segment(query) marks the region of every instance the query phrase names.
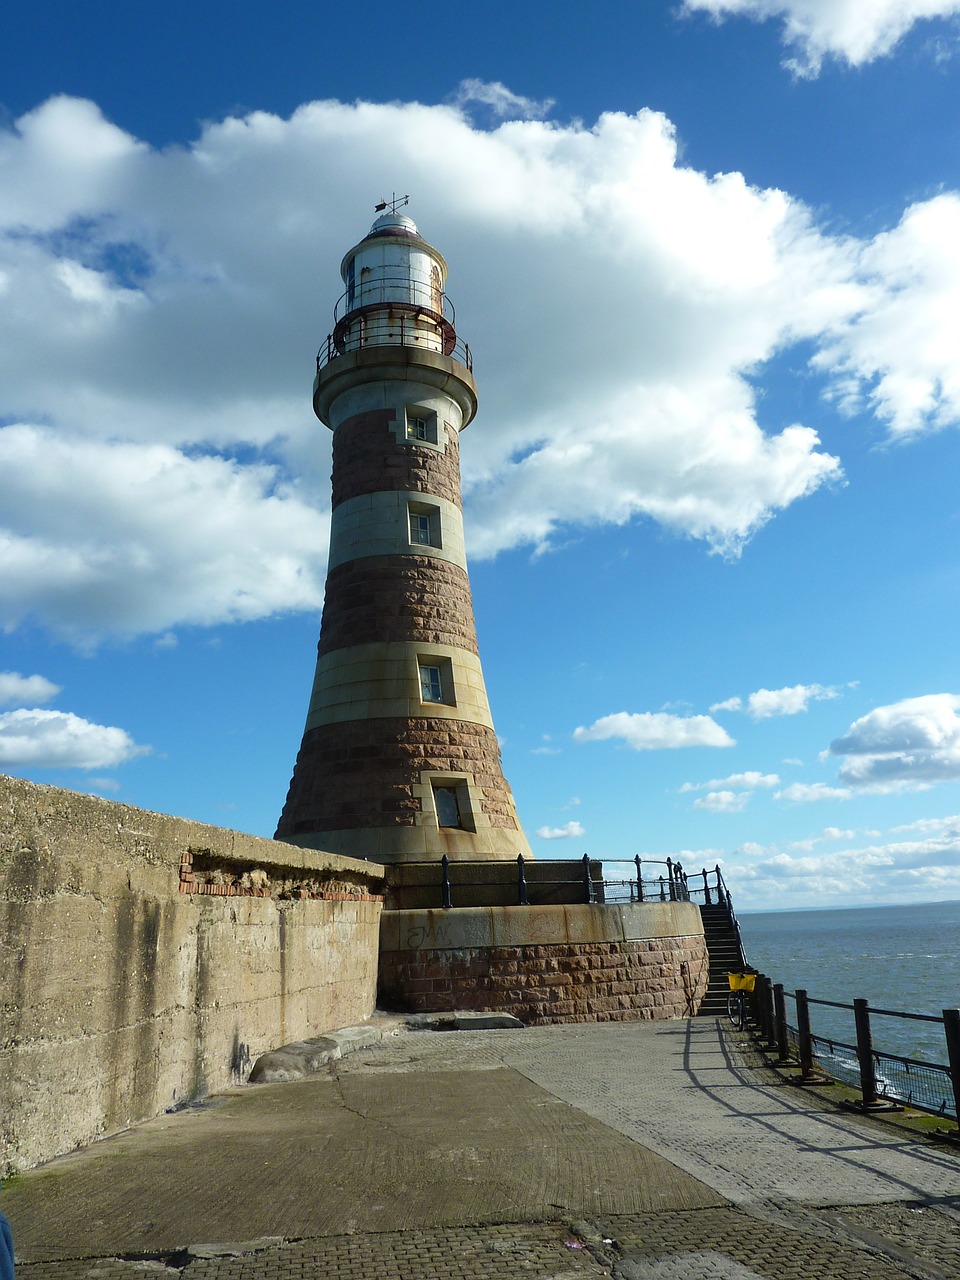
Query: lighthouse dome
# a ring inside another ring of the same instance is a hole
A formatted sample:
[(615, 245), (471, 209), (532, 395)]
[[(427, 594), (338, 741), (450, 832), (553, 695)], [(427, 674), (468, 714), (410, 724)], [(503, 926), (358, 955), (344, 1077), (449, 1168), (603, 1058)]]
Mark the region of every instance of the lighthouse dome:
[(386, 212), (375, 220), (370, 230), (370, 235), (374, 235), (386, 233), (419, 236), (418, 228), (411, 218), (396, 212)]

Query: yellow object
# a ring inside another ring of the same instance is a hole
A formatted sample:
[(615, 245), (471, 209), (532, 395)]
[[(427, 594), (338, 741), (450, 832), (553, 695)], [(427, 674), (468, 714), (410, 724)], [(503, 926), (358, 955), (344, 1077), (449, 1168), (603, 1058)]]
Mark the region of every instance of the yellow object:
[(739, 990), (749, 992), (753, 992), (755, 986), (756, 974), (752, 973), (735, 973), (731, 972), (727, 974), (730, 990)]

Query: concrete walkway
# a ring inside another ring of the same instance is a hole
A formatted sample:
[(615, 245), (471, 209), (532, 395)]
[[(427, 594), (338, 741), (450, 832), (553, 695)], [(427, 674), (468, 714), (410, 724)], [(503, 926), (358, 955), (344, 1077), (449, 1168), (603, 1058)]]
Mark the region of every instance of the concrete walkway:
[(765, 1280), (913, 1277), (932, 1280), (960, 1278), (960, 1152), (914, 1141), (874, 1122), (838, 1113), (813, 1092), (774, 1083), (742, 1061), (712, 1020), (567, 1026), (516, 1031), (407, 1033), (335, 1063), (332, 1074), (298, 1083), (246, 1087), (193, 1111), (170, 1115), (38, 1169), (9, 1185), (1, 1201), (14, 1227), (22, 1280), (157, 1280), (252, 1280), (257, 1277), (412, 1280), (560, 1280), (617, 1275), (623, 1280)]

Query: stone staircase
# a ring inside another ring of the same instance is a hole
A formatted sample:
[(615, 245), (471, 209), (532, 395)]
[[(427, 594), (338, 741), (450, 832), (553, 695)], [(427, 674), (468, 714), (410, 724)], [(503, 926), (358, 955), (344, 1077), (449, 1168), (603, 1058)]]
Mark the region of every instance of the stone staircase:
[(697, 1015), (713, 1017), (726, 1012), (729, 987), (727, 976), (729, 972), (739, 970), (743, 963), (736, 927), (726, 906), (717, 905), (705, 906), (701, 905), (699, 909), (702, 917), (709, 959), (709, 977), (708, 988)]

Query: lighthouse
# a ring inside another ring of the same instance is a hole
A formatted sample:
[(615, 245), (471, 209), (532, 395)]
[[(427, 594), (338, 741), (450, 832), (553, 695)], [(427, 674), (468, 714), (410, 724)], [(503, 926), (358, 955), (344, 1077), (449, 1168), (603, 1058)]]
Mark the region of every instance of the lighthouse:
[(531, 855), (504, 775), (480, 662), (464, 544), (458, 438), (477, 413), (477, 392), (469, 349), (457, 334), (453, 309), (445, 295), (447, 264), (393, 201), (341, 263), (344, 292), (335, 309), (333, 331), (319, 352), (312, 405), (319, 420), (333, 432), (332, 511), (328, 570), (316, 668), (302, 742), (275, 838), (286, 842), (387, 863), (461, 859), (504, 860)]

